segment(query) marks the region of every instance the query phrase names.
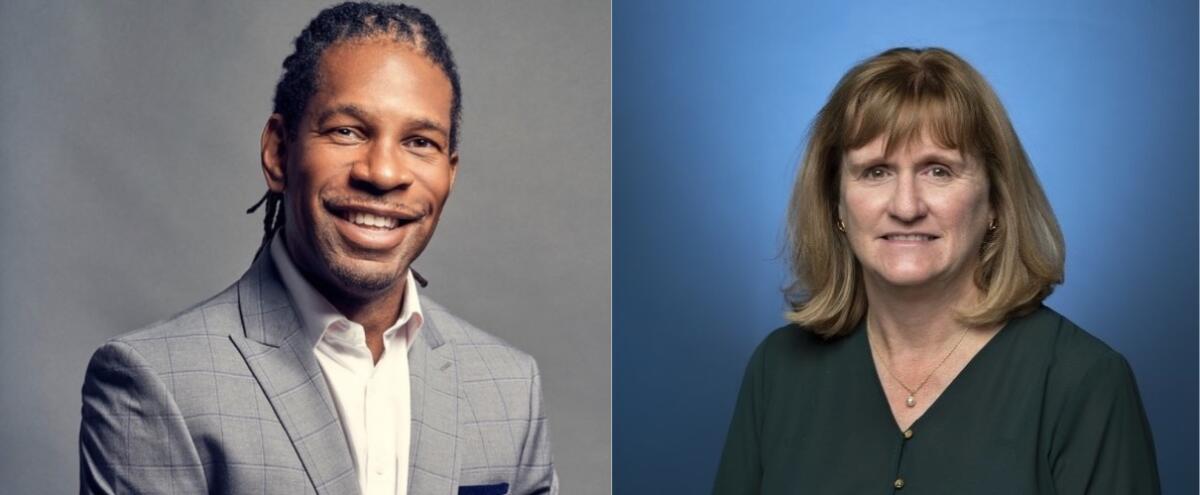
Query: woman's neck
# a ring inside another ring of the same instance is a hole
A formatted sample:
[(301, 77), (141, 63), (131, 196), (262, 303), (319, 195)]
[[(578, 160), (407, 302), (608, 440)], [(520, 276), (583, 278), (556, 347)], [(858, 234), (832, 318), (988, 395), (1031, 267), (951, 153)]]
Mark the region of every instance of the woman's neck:
[(957, 319), (959, 310), (967, 304), (978, 300), (982, 294), (970, 279), (963, 282), (930, 288), (913, 288), (885, 286), (881, 283), (866, 283), (866, 289), (869, 305), (866, 317), (874, 339), (889, 353), (921, 353), (945, 348), (945, 343), (953, 339), (959, 339), (966, 328)]

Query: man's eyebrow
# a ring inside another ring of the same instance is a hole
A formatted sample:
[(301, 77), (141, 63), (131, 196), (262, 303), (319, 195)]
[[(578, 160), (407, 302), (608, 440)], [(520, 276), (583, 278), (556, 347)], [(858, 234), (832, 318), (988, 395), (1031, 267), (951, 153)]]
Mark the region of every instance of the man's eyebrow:
[(444, 135), (449, 135), (449, 131), (445, 126), (438, 122), (430, 119), (420, 118), (412, 120), (408, 126), (409, 131), (417, 131), (426, 130), (439, 132)]
[[(354, 104), (342, 104), (321, 111), (316, 117), (315, 122), (318, 127), (323, 126), (327, 120), (339, 115), (347, 115), (361, 121), (367, 122), (372, 121), (372, 114), (366, 110)], [(425, 118), (417, 118), (408, 123), (406, 127), (410, 132), (424, 130), (435, 131), (445, 135), (449, 135), (449, 130), (442, 124), (434, 120)]]
[(358, 106), (353, 104), (342, 104), (321, 111), (317, 116), (315, 120), (317, 126), (320, 127), (329, 119), (341, 114), (348, 115), (362, 121), (370, 121), (370, 113)]

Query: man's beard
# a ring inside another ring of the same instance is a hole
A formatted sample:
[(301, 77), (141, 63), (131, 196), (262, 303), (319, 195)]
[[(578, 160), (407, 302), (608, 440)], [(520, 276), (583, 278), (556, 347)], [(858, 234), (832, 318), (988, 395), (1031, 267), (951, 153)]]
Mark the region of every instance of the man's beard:
[(402, 275), (383, 270), (368, 270), (332, 259), (326, 259), (325, 261), (331, 275), (337, 279), (341, 287), (349, 289), (358, 294), (372, 294), (381, 292), (391, 287), (400, 279)]
[(337, 233), (331, 230), (323, 230), (318, 233), (316, 253), (327, 268), (328, 272), (346, 295), (357, 298), (368, 298), (394, 288), (397, 283), (403, 284), (409, 263), (420, 254), (432, 233), (418, 228), (398, 246), (398, 267), (391, 262), (369, 261), (356, 257), (350, 252), (351, 248), (342, 244)]

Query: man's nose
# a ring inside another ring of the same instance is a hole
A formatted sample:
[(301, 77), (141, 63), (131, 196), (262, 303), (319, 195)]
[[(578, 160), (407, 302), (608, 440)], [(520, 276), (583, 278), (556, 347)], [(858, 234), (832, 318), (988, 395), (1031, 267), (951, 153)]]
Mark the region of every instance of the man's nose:
[(414, 180), (410, 162), (413, 158), (406, 153), (402, 146), (392, 143), (376, 141), (369, 150), (364, 160), (360, 160), (353, 165), (351, 171), (352, 180), (365, 184), (384, 192), (395, 189), (408, 187)]
[(901, 175), (898, 179), (889, 204), (889, 214), (901, 222), (910, 223), (918, 220), (927, 214), (928, 209), (923, 196), (921, 188), (915, 176), (909, 175)]

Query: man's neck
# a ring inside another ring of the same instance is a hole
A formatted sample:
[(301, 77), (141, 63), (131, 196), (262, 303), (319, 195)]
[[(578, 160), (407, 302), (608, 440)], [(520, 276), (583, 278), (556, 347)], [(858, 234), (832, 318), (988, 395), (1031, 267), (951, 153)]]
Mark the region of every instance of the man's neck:
[(400, 315), (405, 294), (406, 280), (402, 279), (394, 288), (374, 297), (364, 298), (356, 298), (333, 294), (321, 294), (340, 312), (349, 320), (362, 325), (369, 341), (374, 336), (381, 339), (384, 331), (395, 324)]
[[(355, 294), (339, 291), (336, 284), (326, 280), (303, 263), (296, 263), (297, 257), (285, 240), (283, 247), (301, 277), (345, 318), (363, 327), (366, 344), (372, 354), (374, 362), (378, 362), (384, 350), (383, 337), (384, 332), (395, 324), (401, 314), (408, 281), (407, 273), (388, 288), (366, 295)], [(279, 239), (285, 238), (280, 234)]]
[(395, 290), (390, 289), (378, 297), (356, 298), (324, 293), (321, 294), (342, 314), (351, 321), (360, 324), (364, 330), (365, 343), (372, 354), (373, 362), (378, 363), (384, 350), (384, 332), (395, 324), (400, 315), (405, 291), (406, 283), (402, 282), (396, 284)]

